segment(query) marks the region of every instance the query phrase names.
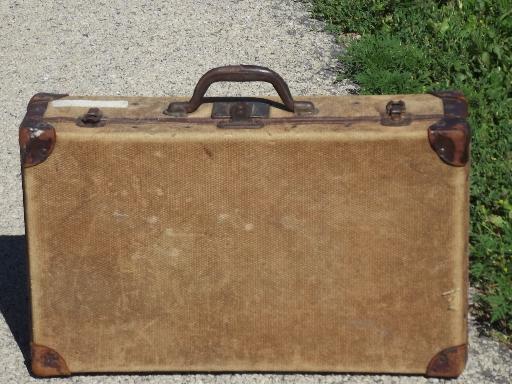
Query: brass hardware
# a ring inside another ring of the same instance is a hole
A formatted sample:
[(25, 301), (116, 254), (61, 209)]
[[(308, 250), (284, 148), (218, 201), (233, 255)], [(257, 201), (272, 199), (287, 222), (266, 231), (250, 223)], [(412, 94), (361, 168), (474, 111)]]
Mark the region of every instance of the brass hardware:
[(382, 125), (391, 126), (399, 126), (408, 125), (411, 123), (412, 119), (409, 113), (406, 112), (406, 106), (403, 100), (396, 101), (392, 100), (387, 103), (386, 108), (386, 112), (382, 115), (381, 122)]
[(295, 115), (300, 116), (314, 115), (314, 114), (318, 113), (318, 111), (315, 107), (313, 103), (309, 101), (295, 101), (294, 104), (294, 109)]
[(165, 114), (174, 117), (186, 117), (187, 115), (187, 110), (188, 102), (172, 102), (174, 103), (170, 103), (167, 109), (162, 112)]
[(390, 119), (394, 121), (396, 121), (401, 120), (406, 110), (405, 106), (405, 102), (402, 100), (398, 100), (400, 101), (390, 101), (386, 106), (386, 112)]
[(229, 111), (230, 121), (223, 121), (219, 122), (217, 126), (220, 128), (259, 128), (263, 127), (263, 123), (256, 119), (252, 119), (252, 114), (255, 108), (255, 103), (245, 102), (239, 102), (235, 103), (229, 103)]
[(247, 109), (248, 118), (268, 118), (269, 116), (270, 107), (268, 103), (249, 101), (243, 102), (240, 101), (236, 102), (215, 102), (213, 105), (211, 116), (213, 119), (226, 118), (232, 118), (232, 107), (238, 105), (243, 104), (247, 105), (248, 111)]
[(77, 125), (83, 127), (95, 127), (104, 126), (106, 122), (103, 118), (103, 114), (101, 110), (98, 108), (90, 108), (86, 114), (77, 119)]

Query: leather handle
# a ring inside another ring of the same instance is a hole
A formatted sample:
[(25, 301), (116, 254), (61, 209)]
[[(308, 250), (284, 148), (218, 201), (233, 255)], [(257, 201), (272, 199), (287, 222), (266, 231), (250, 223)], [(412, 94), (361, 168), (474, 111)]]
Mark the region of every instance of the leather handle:
[(289, 111), (293, 112), (295, 108), (295, 104), (293, 98), (286, 82), (280, 75), (268, 68), (254, 65), (235, 65), (231, 66), (225, 66), (212, 69), (203, 75), (198, 82), (194, 90), (193, 94), (186, 107), (186, 113), (194, 112), (203, 103), (203, 99), (208, 89), (213, 83), (225, 81), (230, 82), (250, 82), (261, 81), (271, 83), (281, 98), (283, 103)]
[(225, 66), (212, 69), (203, 75), (198, 82), (191, 98), (188, 102), (172, 102), (163, 113), (176, 117), (182, 117), (189, 113), (196, 111), (199, 106), (206, 101), (204, 96), (211, 84), (222, 81), (235, 82), (245, 82), (260, 81), (267, 82), (273, 85), (275, 89), (280, 96), (286, 110), (293, 112), (299, 115), (309, 115), (317, 113), (313, 103), (308, 101), (294, 101), (287, 84), (281, 76), (268, 68), (259, 66), (249, 65), (236, 65), (234, 66)]

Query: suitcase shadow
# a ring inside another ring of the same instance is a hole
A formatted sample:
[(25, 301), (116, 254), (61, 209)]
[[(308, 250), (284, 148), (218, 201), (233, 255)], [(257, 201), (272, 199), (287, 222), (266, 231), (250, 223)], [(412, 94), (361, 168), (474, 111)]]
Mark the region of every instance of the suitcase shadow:
[(28, 266), (26, 252), (25, 235), (0, 235), (0, 310), (23, 355), (25, 362), (29, 361), (30, 353), (30, 331), (29, 326), (30, 320), (28, 278)]

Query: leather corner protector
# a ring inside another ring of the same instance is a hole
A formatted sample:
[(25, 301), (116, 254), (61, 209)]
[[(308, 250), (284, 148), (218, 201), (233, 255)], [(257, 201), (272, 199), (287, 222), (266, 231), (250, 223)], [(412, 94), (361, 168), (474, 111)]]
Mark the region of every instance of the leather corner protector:
[(427, 377), (448, 378), (455, 378), (461, 375), (465, 367), (468, 356), (468, 351), (467, 344), (447, 348), (436, 354), (430, 361), (427, 368), (426, 375)]
[(462, 92), (456, 91), (437, 91), (435, 92), (431, 92), (431, 94), (442, 99), (443, 104), (444, 114), (446, 116), (456, 117), (464, 119), (468, 117), (468, 103), (465, 97)]
[(51, 348), (33, 343), (31, 343), (31, 368), (33, 375), (40, 377), (44, 377), (67, 376), (71, 375), (66, 363), (60, 354)]
[(48, 158), (53, 149), (56, 139), (55, 129), (49, 124), (43, 121), (44, 114), (50, 101), (67, 96), (68, 95), (62, 94), (38, 93), (32, 97), (27, 106), (27, 112), (20, 126), (19, 133), (19, 139), (22, 167), (27, 167), (39, 164)]
[(444, 162), (450, 165), (461, 167), (466, 165), (469, 160), (470, 150), (470, 138), (471, 134), (469, 125), (466, 120), (468, 113), (468, 104), (463, 94), (457, 91), (442, 91), (430, 93), (442, 99), (444, 112), (444, 117), (439, 121), (429, 127), (428, 132), (429, 141), (432, 148)]
[(450, 165), (460, 167), (465, 166), (469, 160), (470, 144), (470, 130), (469, 125), (464, 119), (451, 117), (445, 117), (428, 128), (428, 137), (431, 147), (444, 162)]
[(54, 127), (51, 125), (42, 121), (32, 120), (28, 120), (29, 124), (24, 124), (20, 127), (19, 134), (19, 141), (22, 167), (30, 167), (41, 163), (46, 160), (53, 150), (56, 140), (56, 135)]

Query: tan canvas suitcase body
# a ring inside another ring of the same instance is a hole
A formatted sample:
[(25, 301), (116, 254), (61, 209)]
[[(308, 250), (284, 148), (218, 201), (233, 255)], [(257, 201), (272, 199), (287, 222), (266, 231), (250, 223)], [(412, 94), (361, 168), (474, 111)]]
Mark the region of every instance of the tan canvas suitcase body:
[[(269, 69), (247, 65), (216, 68), (201, 78), (191, 99), (171, 97), (80, 97), (44, 94), (33, 96), (20, 130), (32, 311), (32, 368), (35, 375), (50, 376), (84, 372), (229, 371), (373, 372), (455, 377), (463, 370), (467, 353), (467, 274), (469, 130), (464, 96), (453, 92), (419, 95), (315, 97), (292, 98), (284, 80)], [(280, 98), (204, 98), (208, 86), (215, 81), (267, 81), (275, 86)]]

